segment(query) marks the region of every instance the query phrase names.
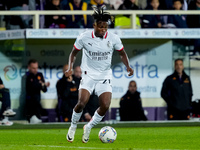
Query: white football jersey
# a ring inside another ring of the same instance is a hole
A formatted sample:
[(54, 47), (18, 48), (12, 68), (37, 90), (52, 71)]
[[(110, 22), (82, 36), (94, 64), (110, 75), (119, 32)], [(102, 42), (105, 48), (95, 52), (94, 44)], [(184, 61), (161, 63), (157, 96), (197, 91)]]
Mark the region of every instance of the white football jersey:
[(113, 51), (115, 50), (119, 51), (123, 50), (123, 45), (120, 39), (117, 35), (107, 31), (104, 36), (103, 38), (95, 37), (94, 30), (92, 31), (86, 31), (79, 36), (77, 38), (75, 42), (74, 47), (78, 50), (82, 50), (82, 59), (81, 66), (82, 72), (88, 75), (93, 79), (99, 80), (100, 79), (111, 79), (112, 77), (111, 63)]

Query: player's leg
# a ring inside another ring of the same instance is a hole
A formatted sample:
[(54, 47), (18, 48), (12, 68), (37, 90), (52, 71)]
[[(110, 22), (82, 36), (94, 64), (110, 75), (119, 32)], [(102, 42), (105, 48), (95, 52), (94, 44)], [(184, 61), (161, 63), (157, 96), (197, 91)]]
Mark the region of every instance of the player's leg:
[(96, 125), (102, 120), (106, 113), (109, 108), (111, 101), (111, 95), (113, 95), (109, 92), (104, 92), (106, 93), (102, 93), (99, 97), (100, 104), (99, 108), (95, 111), (94, 115), (90, 121), (91, 122), (88, 122), (87, 126), (90, 128), (94, 127)]
[(93, 127), (99, 123), (103, 118), (109, 108), (111, 101), (112, 92), (112, 88), (111, 85), (110, 80), (105, 80), (98, 82), (98, 83), (95, 88), (96, 94), (98, 95), (100, 104), (99, 108), (96, 110), (92, 118), (89, 122), (89, 123), (84, 126), (84, 131), (82, 139), (83, 142), (86, 143), (89, 141), (89, 137), (92, 126)]
[(68, 131), (67, 137), (66, 137), (69, 142), (73, 142), (75, 133), (77, 127), (77, 123), (78, 123), (80, 119), (84, 108), (88, 101), (90, 96), (90, 92), (87, 91), (89, 90), (84, 89), (80, 89), (79, 92), (79, 98), (78, 102), (74, 108), (73, 110), (71, 122), (71, 125)]
[(79, 121), (83, 111), (83, 109), (87, 103), (91, 94), (92, 93), (94, 89), (95, 81), (92, 80), (89, 76), (85, 75), (83, 75), (82, 78), (81, 82), (79, 86), (79, 96), (77, 105), (75, 106), (73, 112), (71, 121), (71, 125), (68, 131), (67, 138), (68, 141), (71, 142), (74, 140), (74, 137), (78, 121)]
[(100, 106), (95, 112), (92, 118), (84, 127), (84, 131), (83, 135), (82, 140), (83, 143), (87, 143), (89, 141), (89, 137), (92, 126), (93, 128), (96, 125), (102, 120), (106, 113), (109, 108), (111, 101), (111, 95), (113, 95), (109, 92), (104, 92), (106, 93), (103, 93), (99, 96)]

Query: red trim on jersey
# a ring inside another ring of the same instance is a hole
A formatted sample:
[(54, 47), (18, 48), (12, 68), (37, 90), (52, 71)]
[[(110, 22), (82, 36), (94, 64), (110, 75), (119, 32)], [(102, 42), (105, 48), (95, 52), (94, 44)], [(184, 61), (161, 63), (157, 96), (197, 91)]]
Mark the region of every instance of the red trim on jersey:
[(107, 31), (104, 37), (106, 40), (107, 36), (108, 32)]
[(94, 38), (94, 32), (92, 30), (92, 38)]
[(80, 51), (80, 49), (78, 49), (74, 44), (74, 47), (75, 49)]
[(124, 48), (123, 46), (120, 50), (116, 50), (118, 51), (122, 51)]

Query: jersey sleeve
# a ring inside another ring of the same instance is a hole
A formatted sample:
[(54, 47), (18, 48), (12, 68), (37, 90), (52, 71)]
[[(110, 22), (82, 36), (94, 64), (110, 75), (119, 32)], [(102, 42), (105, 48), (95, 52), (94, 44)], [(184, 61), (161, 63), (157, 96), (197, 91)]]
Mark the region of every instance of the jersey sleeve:
[(120, 37), (116, 35), (115, 38), (114, 45), (114, 49), (118, 51), (124, 50), (123, 49), (124, 47), (120, 38), (118, 38)]
[(78, 36), (74, 44), (74, 48), (78, 50), (81, 50), (83, 47), (82, 36), (80, 36), (82, 35)]

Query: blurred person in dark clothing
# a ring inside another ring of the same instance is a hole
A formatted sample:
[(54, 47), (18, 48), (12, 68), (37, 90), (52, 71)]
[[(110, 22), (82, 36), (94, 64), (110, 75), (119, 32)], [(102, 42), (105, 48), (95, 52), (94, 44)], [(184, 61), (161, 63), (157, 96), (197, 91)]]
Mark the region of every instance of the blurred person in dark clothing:
[[(200, 15), (195, 15), (197, 14), (193, 15), (188, 15), (187, 18), (187, 23), (189, 28), (200, 28)], [(188, 8), (190, 10), (200, 10), (200, 0), (194, 0), (190, 2)]]
[[(144, 15), (143, 18), (142, 23), (142, 27), (145, 28), (162, 28), (163, 24), (164, 24), (164, 20), (162, 15)], [(154, 10), (159, 10), (159, 4), (160, 6), (159, 0), (151, 0), (151, 1), (150, 5), (145, 9), (147, 10), (151, 10), (156, 11)]]
[[(194, 15), (188, 15), (187, 18), (187, 24), (189, 28), (200, 28), (200, 15), (196, 14)], [(190, 2), (188, 8), (190, 10), (199, 10), (200, 12), (200, 0), (194, 0)], [(200, 39), (194, 39), (193, 41), (192, 39), (192, 44), (194, 45), (193, 54), (191, 55), (196, 55), (197, 51), (200, 55)]]
[[(24, 29), (28, 27), (29, 27), (29, 20), (25, 19), (24, 16), (20, 15), (15, 15), (13, 16), (5, 16), (6, 28), (7, 29)], [(15, 11), (23, 11), (23, 7), (24, 7), (28, 6), (29, 2), (28, 0), (5, 0), (5, 6), (6, 10)]]
[(107, 10), (112, 10), (113, 8), (111, 5), (106, 3), (102, 0), (90, 0), (90, 4), (89, 2), (88, 7), (89, 10), (93, 10), (92, 6), (93, 8), (93, 6), (98, 7), (102, 7), (103, 5), (107, 6), (104, 8)]
[(0, 118), (0, 125), (4, 125), (8, 126), (13, 125), (13, 122), (9, 121), (8, 117), (11, 117), (16, 115), (16, 111), (15, 113), (11, 108), (11, 104), (10, 95), (9, 89), (5, 88), (5, 87), (2, 80), (1, 81), (1, 76), (0, 78), (0, 99), (1, 103)]
[(139, 9), (137, 5), (135, 4), (136, 2), (136, 0), (124, 0), (123, 4), (120, 5), (118, 9), (119, 10), (138, 10)]
[[(0, 11), (7, 9), (5, 8), (5, 4), (4, 0), (0, 0)], [(4, 22), (3, 23), (4, 16), (2, 15), (0, 15), (0, 28), (5, 27)]]
[[(177, 15), (168, 15), (168, 19), (167, 23), (169, 24), (173, 24), (175, 28), (188, 28), (186, 20), (186, 16), (184, 15), (179, 14)], [(174, 10), (178, 11), (179, 10), (184, 10), (182, 9), (183, 3), (183, 1), (181, 0), (173, 0), (173, 6)]]
[(59, 121), (71, 122), (71, 118), (74, 106), (75, 106), (78, 100), (78, 90), (81, 78), (81, 73), (82, 73), (80, 68), (78, 65), (74, 70), (74, 71), (73, 75), (69, 77), (65, 77), (64, 72), (68, 69), (68, 65), (64, 65), (63, 70), (63, 77), (59, 80), (58, 81), (56, 85), (57, 92), (58, 98), (58, 113), (63, 117)]
[[(92, 28), (90, 19), (89, 20), (88, 15), (84, 14), (82, 15), (67, 15), (66, 17), (68, 22), (67, 24), (67, 28)], [(82, 1), (83, 0), (71, 0), (68, 4), (67, 8), (65, 9), (68, 10), (72, 10), (70, 11), (77, 10), (84, 10), (82, 11), (88, 10), (88, 5), (87, 3)]]
[(193, 95), (190, 77), (184, 72), (183, 60), (181, 59), (176, 59), (175, 62), (174, 66), (175, 70), (173, 74), (170, 75), (164, 80), (161, 92), (161, 96), (165, 101), (167, 104), (167, 110), (168, 120), (188, 120), (190, 117), (191, 106), (192, 96)]
[[(45, 27), (48, 28), (66, 28), (67, 20), (66, 21), (66, 16), (64, 15), (45, 15)], [(45, 10), (61, 10), (60, 0), (52, 0), (46, 4)]]
[[(130, 15), (116, 15), (115, 18), (115, 28), (130, 28), (131, 26), (131, 20)], [(118, 10), (137, 10), (139, 9), (137, 5), (136, 4), (136, 0), (124, 0), (124, 2), (119, 6)], [(137, 14), (136, 18), (135, 23), (136, 21), (136, 28), (141, 28), (140, 19)]]
[(41, 121), (40, 117), (43, 112), (43, 109), (41, 105), (41, 91), (46, 92), (47, 92), (47, 87), (51, 86), (49, 82), (45, 82), (43, 75), (41, 72), (38, 72), (38, 64), (37, 60), (33, 59), (30, 59), (28, 63), (28, 72), (26, 72), (26, 102), (27, 118), (30, 123), (40, 123)]
[(120, 99), (120, 107), (119, 109), (121, 121), (142, 121), (140, 120), (146, 121), (147, 119), (147, 118), (144, 113), (140, 96), (140, 94), (137, 90), (137, 86), (135, 80), (134, 82), (133, 80), (129, 82), (128, 90), (126, 94)]

